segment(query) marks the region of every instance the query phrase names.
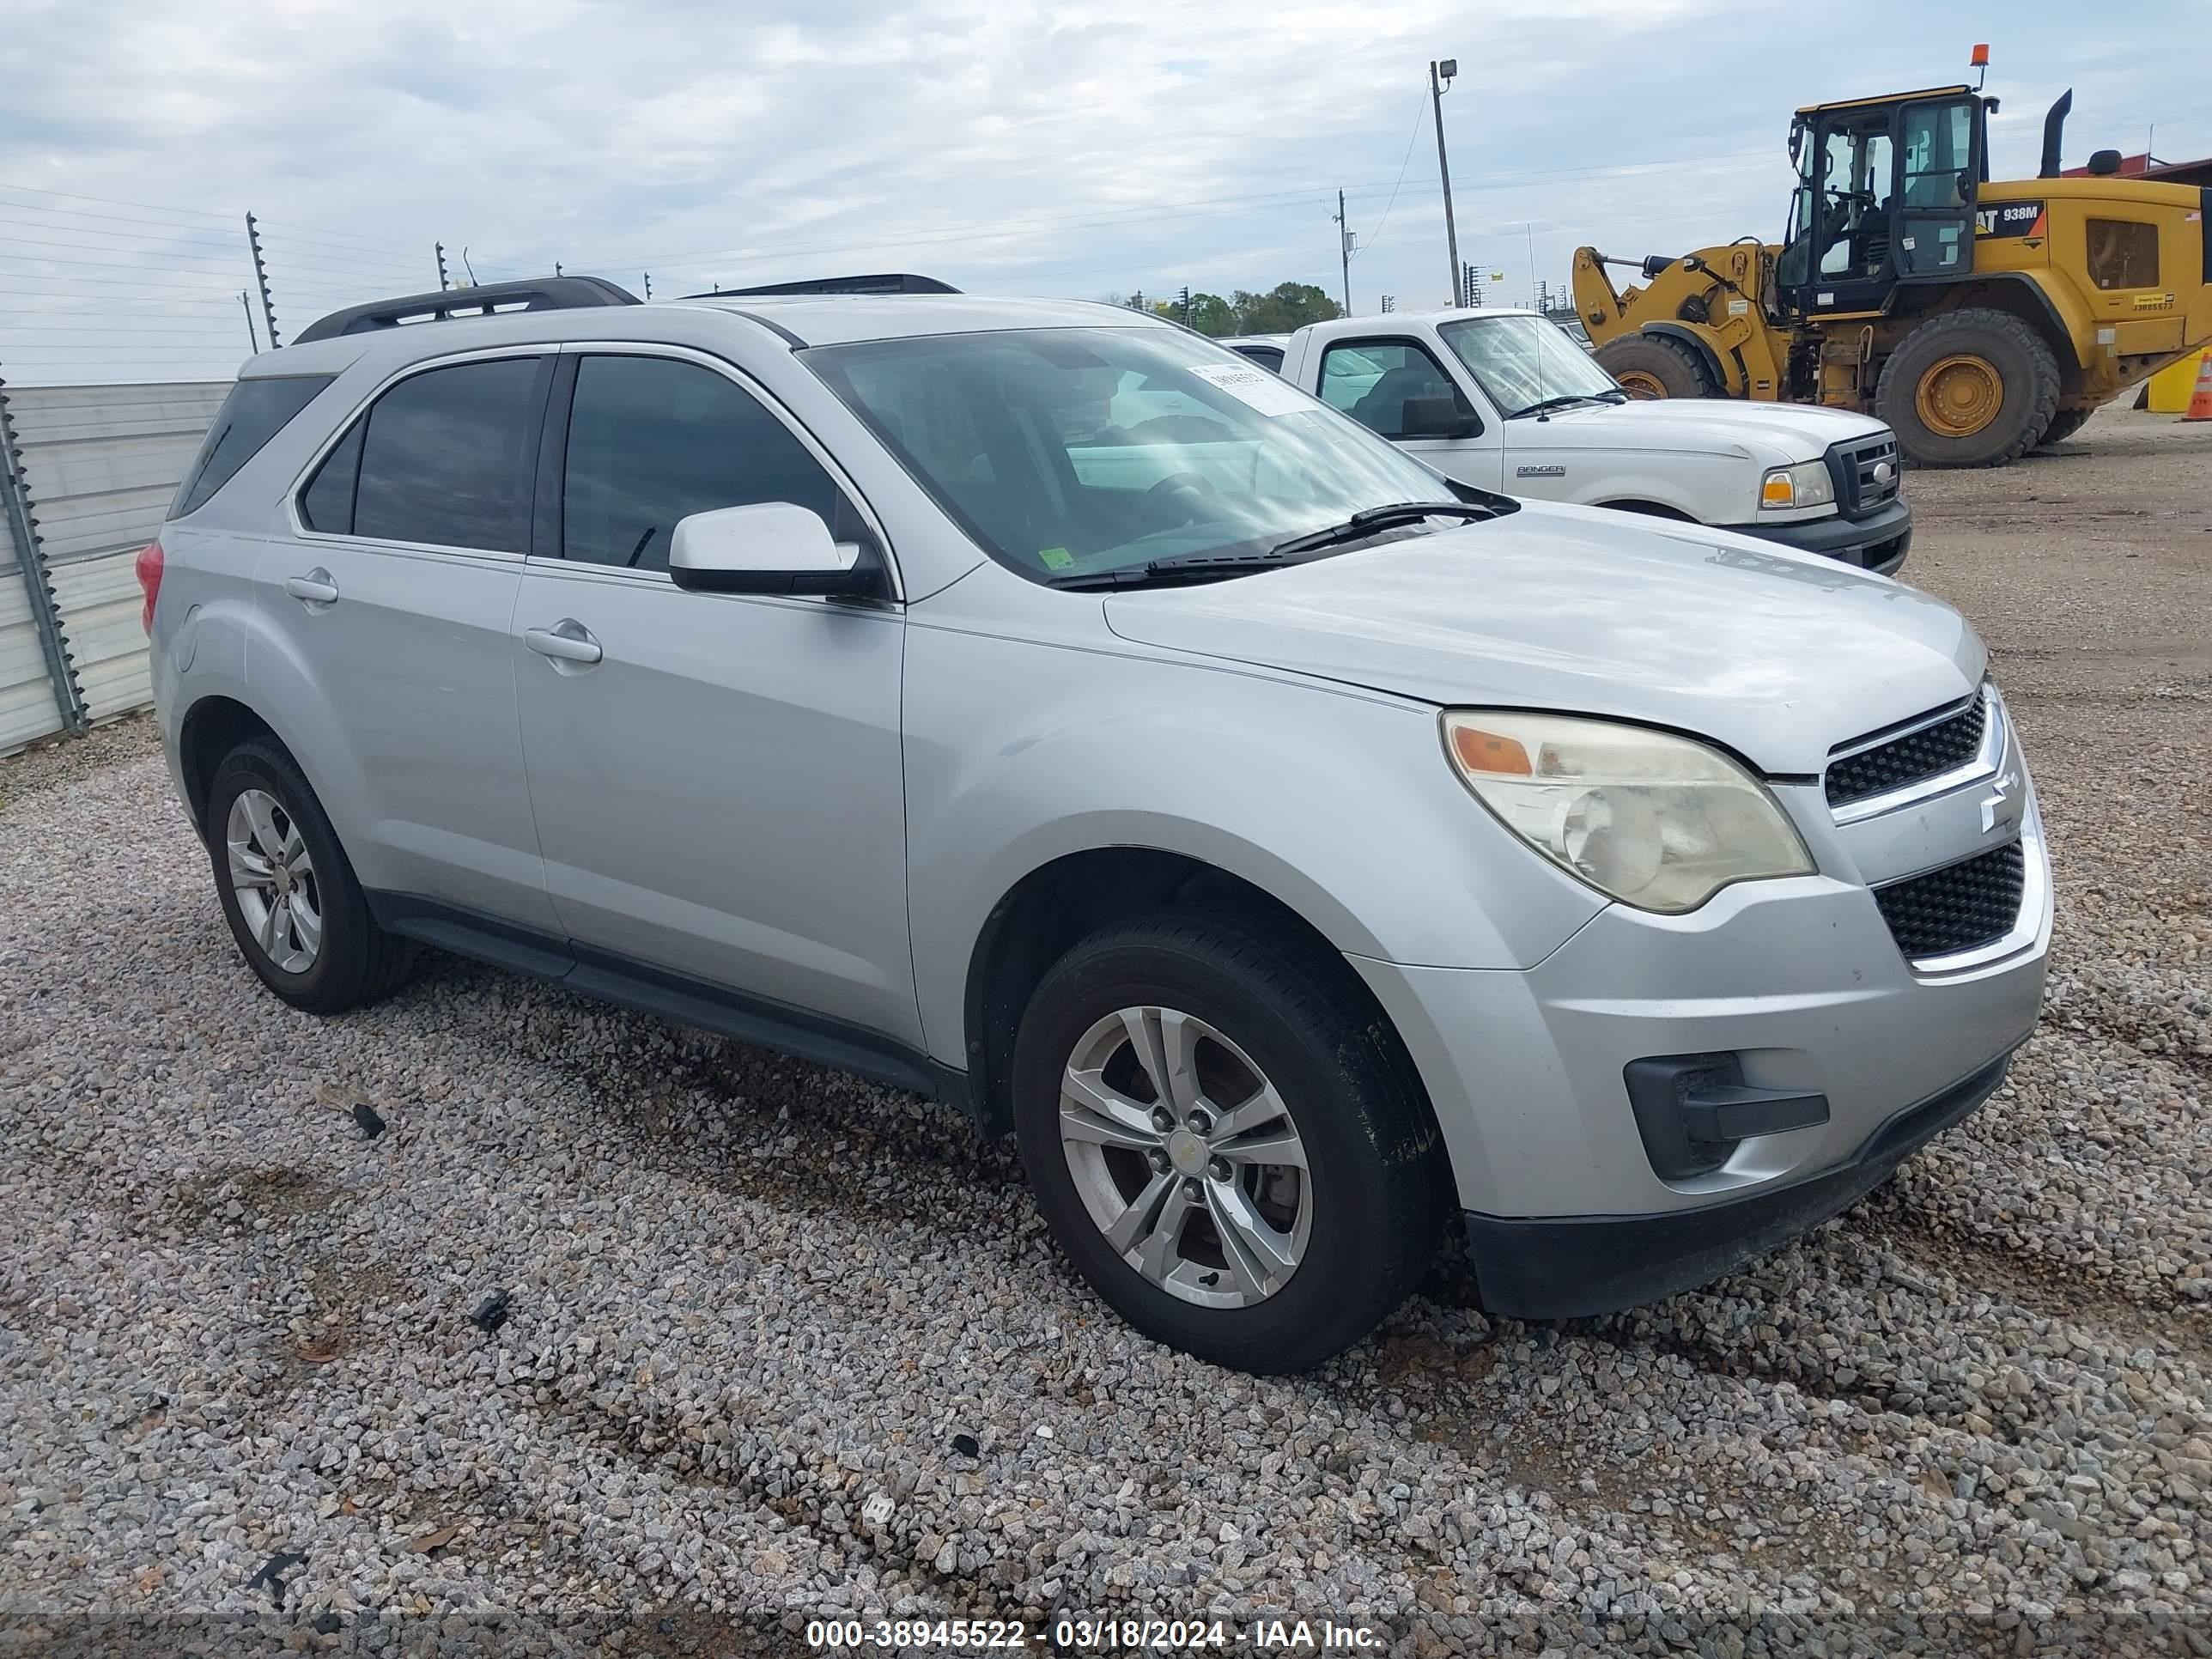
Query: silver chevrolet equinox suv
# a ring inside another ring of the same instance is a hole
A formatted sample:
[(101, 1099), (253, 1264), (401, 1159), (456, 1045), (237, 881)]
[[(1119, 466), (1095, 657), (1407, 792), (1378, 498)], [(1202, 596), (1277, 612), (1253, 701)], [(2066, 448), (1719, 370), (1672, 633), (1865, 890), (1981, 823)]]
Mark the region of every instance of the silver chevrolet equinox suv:
[(1488, 1309), (1536, 1320), (1606, 1312), (1706, 1281), (1837, 1212), (1991, 1094), (2038, 1017), (2052, 911), (2035, 797), (1981, 641), (1952, 607), (1899, 583), (1719, 531), (1498, 497), (1443, 478), (1260, 367), (1160, 319), (1095, 303), (978, 299), (913, 277), (640, 304), (611, 284), (571, 277), (424, 295), (337, 313), (244, 368), (141, 572), (166, 754), (245, 962), (295, 1007), (331, 1015), (392, 993), (424, 944), (954, 1103), (1017, 1144), (1037, 1203), (1073, 1267), (1133, 1326), (1196, 1354), (1255, 1371), (1310, 1367), (1364, 1337), (1417, 1283), (1452, 1214)]

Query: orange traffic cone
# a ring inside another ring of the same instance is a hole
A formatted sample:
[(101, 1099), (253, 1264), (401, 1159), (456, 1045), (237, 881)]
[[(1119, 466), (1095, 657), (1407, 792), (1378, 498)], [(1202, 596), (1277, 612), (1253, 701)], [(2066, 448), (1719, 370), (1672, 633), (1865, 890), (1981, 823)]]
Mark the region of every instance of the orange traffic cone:
[(2212, 421), (2212, 351), (2208, 351), (2200, 359), (2199, 371), (2189, 404), (2181, 419), (2185, 422)]

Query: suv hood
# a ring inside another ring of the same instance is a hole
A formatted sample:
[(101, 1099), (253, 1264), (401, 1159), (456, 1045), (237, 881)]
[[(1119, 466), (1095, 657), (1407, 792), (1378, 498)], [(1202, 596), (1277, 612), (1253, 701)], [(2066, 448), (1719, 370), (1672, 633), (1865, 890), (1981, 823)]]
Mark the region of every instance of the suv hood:
[(1832, 444), (1874, 436), (1887, 430), (1883, 422), (1865, 415), (1825, 408), (1711, 399), (1650, 399), (1619, 404), (1580, 405), (1503, 423), (1509, 448), (1540, 446), (1565, 449), (1661, 452), (1736, 453), (1776, 465), (1818, 458)]
[(1529, 505), (1508, 516), (1207, 586), (1114, 593), (1104, 601), (1108, 626), (1131, 642), (1304, 674), (1445, 705), (1502, 706), (1622, 717), (1701, 735), (1733, 749), (1769, 775), (1812, 775), (1824, 769), (1832, 746), (1967, 696), (1982, 678), (1987, 653), (1966, 621), (1948, 605), (1902, 584), (1723, 531), (1660, 525), (1601, 509)]

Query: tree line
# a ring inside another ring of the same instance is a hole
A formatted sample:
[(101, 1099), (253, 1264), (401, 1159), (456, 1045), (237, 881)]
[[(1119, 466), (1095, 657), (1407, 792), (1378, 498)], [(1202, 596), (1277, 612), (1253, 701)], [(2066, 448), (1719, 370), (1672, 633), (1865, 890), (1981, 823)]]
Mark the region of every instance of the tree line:
[(1198, 332), (1214, 337), (1289, 332), (1309, 324), (1334, 319), (1341, 314), (1340, 307), (1319, 286), (1287, 281), (1262, 294), (1237, 289), (1228, 297), (1196, 292), (1189, 295), (1188, 315), (1181, 295), (1164, 300), (1139, 293), (1109, 296), (1111, 301), (1185, 323)]

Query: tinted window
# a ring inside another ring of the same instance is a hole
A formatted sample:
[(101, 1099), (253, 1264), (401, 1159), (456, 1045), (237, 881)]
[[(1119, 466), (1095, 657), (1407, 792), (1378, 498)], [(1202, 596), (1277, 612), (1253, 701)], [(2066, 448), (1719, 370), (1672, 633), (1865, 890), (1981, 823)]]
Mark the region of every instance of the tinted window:
[(652, 570), (666, 570), (673, 526), (690, 514), (726, 507), (782, 501), (811, 508), (834, 528), (839, 525), (837, 487), (810, 452), (750, 394), (723, 375), (696, 364), (665, 358), (607, 355), (587, 356), (579, 365), (570, 417), (563, 492), (563, 554), (567, 558)]
[(335, 377), (325, 375), (251, 379), (236, 383), (227, 396), (177, 494), (167, 516), (173, 520), (201, 507)]
[(2107, 290), (2155, 287), (2159, 279), (2159, 234), (2155, 225), (2091, 217), (2086, 223), (2088, 273), (2100, 289)]
[(1241, 355), (1277, 373), (1280, 374), (1285, 360), (1285, 352), (1279, 348), (1263, 346), (1243, 346), (1232, 344), (1231, 348)]
[(1384, 437), (1396, 439), (1405, 435), (1405, 403), (1413, 398), (1449, 398), (1464, 413), (1470, 408), (1448, 374), (1425, 349), (1409, 342), (1363, 341), (1356, 346), (1332, 346), (1323, 357), (1320, 386), (1321, 398)]
[(302, 520), (309, 528), (330, 533), (348, 534), (352, 533), (356, 489), (366, 421), (356, 421), (338, 444), (328, 454), (301, 495), (299, 504)]
[(426, 372), (399, 383), (379, 399), (368, 414), (355, 502), (354, 534), (383, 539), (514, 552), (527, 550), (539, 360), (532, 357), (471, 362)]

